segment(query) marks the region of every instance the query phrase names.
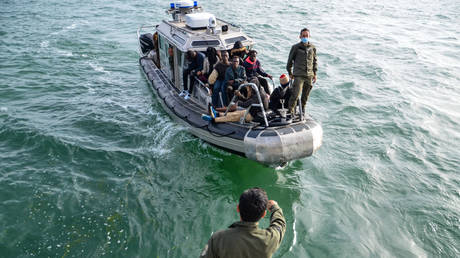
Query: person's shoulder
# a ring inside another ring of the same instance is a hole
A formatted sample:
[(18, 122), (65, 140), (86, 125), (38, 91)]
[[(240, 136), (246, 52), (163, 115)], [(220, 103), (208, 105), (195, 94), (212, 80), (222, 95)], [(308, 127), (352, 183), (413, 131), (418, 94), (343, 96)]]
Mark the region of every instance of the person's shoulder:
[(280, 93), (282, 89), (281, 88), (283, 87), (279, 86), (277, 87), (273, 90), (272, 95), (277, 94), (279, 94)]
[(316, 49), (316, 46), (314, 44), (310, 43), (310, 48)]
[(236, 229), (234, 228), (227, 228), (225, 229), (219, 230), (212, 234), (211, 238), (215, 240), (222, 240), (232, 236), (235, 233)]
[(295, 43), (293, 46), (292, 44), (292, 48), (297, 48), (301, 46), (302, 44), (302, 42), (299, 42)]

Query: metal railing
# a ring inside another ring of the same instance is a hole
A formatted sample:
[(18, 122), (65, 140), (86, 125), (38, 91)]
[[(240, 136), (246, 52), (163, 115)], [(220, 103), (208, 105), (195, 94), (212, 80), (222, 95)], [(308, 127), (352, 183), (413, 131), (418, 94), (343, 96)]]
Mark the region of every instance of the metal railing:
[[(244, 83), (239, 86), (237, 90), (239, 91), (242, 87), (249, 86), (250, 86), (257, 95), (257, 96), (259, 103), (260, 104), (253, 104), (248, 108), (253, 107), (260, 107), (261, 110), (263, 115), (264, 121), (267, 128), (269, 126), (265, 110), (257, 85), (256, 85), (253, 83)], [(235, 102), (238, 97), (239, 96), (234, 95), (231, 101), (227, 107), (226, 112), (225, 110), (224, 117), (228, 113), (230, 108), (232, 105), (236, 105), (236, 102)], [(249, 109), (244, 113), (243, 119), (246, 116)]]
[[(208, 96), (212, 95), (211, 94), (211, 93), (210, 89), (206, 86), (204, 82), (203, 82), (196, 76), (194, 76), (195, 79), (199, 84), (202, 88), (206, 89)], [(190, 81), (189, 79), (188, 82)]]

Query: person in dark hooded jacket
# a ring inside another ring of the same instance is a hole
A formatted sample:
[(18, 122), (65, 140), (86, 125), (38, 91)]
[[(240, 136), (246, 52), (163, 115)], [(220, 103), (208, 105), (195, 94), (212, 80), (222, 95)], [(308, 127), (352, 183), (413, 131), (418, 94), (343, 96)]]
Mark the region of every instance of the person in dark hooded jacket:
[(291, 89), (289, 86), (289, 82), (290, 82), (288, 77), (285, 73), (280, 76), (280, 86), (274, 89), (274, 90), (270, 96), (269, 109), (276, 112), (277, 110), (282, 108), (281, 100), (284, 100), (284, 108), (287, 108), (288, 101), (290, 97), (291, 93)]
[(232, 57), (235, 56), (235, 55), (239, 57), (241, 61), (240, 64), (244, 63), (243, 62), (243, 58), (248, 54), (248, 51), (246, 47), (244, 46), (243, 45), (241, 41), (236, 41), (234, 44), (233, 48), (230, 51), (230, 58), (234, 58)]
[(272, 76), (264, 71), (259, 60), (256, 58), (257, 54), (257, 50), (249, 50), (248, 55), (243, 62), (248, 80), (253, 80), (251, 79), (256, 78), (258, 83), (263, 87), (266, 93), (270, 94), (270, 90), (269, 89), (267, 80), (262, 77), (267, 77), (271, 79), (272, 79)]

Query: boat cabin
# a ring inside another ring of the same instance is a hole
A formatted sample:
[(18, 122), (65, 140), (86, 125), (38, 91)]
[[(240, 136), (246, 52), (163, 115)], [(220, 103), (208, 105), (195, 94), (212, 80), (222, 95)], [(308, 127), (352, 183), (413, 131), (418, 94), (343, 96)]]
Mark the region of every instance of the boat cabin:
[[(213, 47), (217, 50), (231, 50), (235, 42), (240, 41), (245, 47), (249, 49), (253, 46), (254, 42), (250, 37), (243, 33), (240, 27), (236, 25), (217, 18), (212, 14), (203, 11), (196, 1), (178, 1), (171, 4), (171, 8), (166, 12), (172, 15), (172, 20), (168, 21), (164, 20), (156, 27), (156, 35), (154, 37), (154, 45), (157, 46), (155, 61), (157, 65), (174, 85), (179, 90), (183, 90), (183, 71), (187, 64), (186, 53), (189, 49), (205, 53), (208, 47)], [(201, 81), (199, 81), (200, 86), (194, 89), (202, 91), (207, 91)], [(205, 97), (198, 91), (193, 96), (199, 99)], [(142, 53), (146, 55), (149, 53)]]

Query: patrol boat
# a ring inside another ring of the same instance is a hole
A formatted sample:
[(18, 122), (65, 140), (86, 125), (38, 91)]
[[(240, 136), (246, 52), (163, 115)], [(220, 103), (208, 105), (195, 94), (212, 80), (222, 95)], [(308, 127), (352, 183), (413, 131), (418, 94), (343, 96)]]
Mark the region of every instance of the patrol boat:
[(323, 133), (321, 125), (307, 115), (302, 115), (301, 111), (295, 116), (286, 115), (286, 109), (279, 110), (275, 113), (264, 109), (257, 86), (251, 83), (243, 84), (240, 88), (249, 85), (258, 96), (259, 104), (251, 105), (261, 108), (259, 113), (262, 118), (257, 122), (245, 122), (243, 118), (238, 122), (216, 123), (202, 120), (201, 115), (208, 113), (208, 103), (211, 103), (211, 93), (206, 84), (196, 78), (193, 92), (190, 97), (185, 98), (180, 94), (183, 90), (183, 71), (187, 66), (186, 54), (187, 50), (204, 51), (209, 47), (213, 47), (217, 50), (228, 51), (232, 48), (235, 42), (239, 41), (250, 50), (255, 42), (242, 31), (241, 27), (232, 23), (217, 18), (212, 14), (203, 11), (196, 1), (177, 1), (170, 4), (170, 9), (166, 12), (172, 16), (171, 20), (164, 20), (158, 25), (143, 25), (138, 29), (137, 34), (139, 43), (140, 67), (147, 80), (165, 111), (177, 122), (187, 127), (192, 134), (213, 145), (266, 165), (284, 165), (289, 161), (310, 156), (321, 146)]

